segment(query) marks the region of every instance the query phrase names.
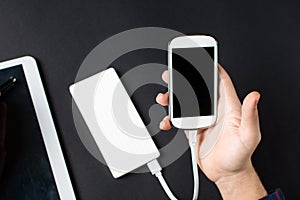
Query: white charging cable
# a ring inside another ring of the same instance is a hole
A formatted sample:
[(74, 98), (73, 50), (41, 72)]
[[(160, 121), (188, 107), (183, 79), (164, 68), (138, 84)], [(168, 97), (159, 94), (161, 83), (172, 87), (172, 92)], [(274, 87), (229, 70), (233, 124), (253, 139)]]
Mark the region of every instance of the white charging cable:
[[(197, 200), (199, 192), (199, 181), (198, 170), (196, 152), (197, 132), (197, 130), (188, 130), (187, 133), (188, 131), (189, 144), (191, 152), (192, 165), (194, 181), (194, 189), (193, 196), (192, 200)], [(153, 176), (154, 174), (158, 179), (164, 190), (168, 196), (171, 200), (177, 200), (177, 199), (173, 194), (162, 175), (161, 171), (162, 169), (160, 165), (156, 159), (151, 161), (150, 161), (147, 165)]]

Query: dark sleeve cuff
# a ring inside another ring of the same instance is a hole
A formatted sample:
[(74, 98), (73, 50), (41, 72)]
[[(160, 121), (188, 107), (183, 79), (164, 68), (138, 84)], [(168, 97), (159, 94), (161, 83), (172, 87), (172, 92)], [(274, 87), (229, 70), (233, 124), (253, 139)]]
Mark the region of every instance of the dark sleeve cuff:
[(281, 190), (282, 189), (276, 189), (275, 192), (272, 193), (267, 196), (260, 199), (261, 200), (285, 200), (285, 198)]

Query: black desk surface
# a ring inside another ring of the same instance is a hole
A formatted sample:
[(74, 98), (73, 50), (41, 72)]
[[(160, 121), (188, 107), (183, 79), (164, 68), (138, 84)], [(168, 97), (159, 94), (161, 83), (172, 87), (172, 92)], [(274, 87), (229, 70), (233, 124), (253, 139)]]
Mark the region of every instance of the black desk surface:
[[(204, 33), (213, 35), (219, 40), (219, 59), (230, 74), (235, 84), (240, 98), (244, 98), (249, 91), (255, 89), (261, 92), (262, 96), (260, 104), (260, 116), (263, 139), (254, 155), (254, 164), (265, 186), (269, 190), (281, 187), (289, 200), (297, 197), (297, 188), (300, 184), (299, 174), (300, 150), (299, 106), (300, 98), (300, 83), (299, 79), (300, 67), (299, 51), (300, 47), (299, 37), (300, 33), (299, 23), (300, 15), (298, 2), (277, 1), (254, 1), (230, 3), (223, 1), (214, 1), (210, 0), (200, 1), (123, 1), (119, 0), (101, 1), (78, 1), (62, 2), (30, 0), (26, 1), (5, 1), (0, 1), (0, 61), (25, 55), (33, 55), (38, 61), (42, 77), (58, 131), (70, 169), (77, 195), (81, 199), (162, 199), (166, 197), (156, 179), (149, 174), (131, 174), (120, 180), (113, 180), (107, 168), (91, 156), (82, 144), (76, 132), (72, 116), (71, 107), (72, 101), (68, 91), (68, 86), (73, 83), (78, 69), (85, 56), (98, 44), (110, 36), (125, 30), (138, 27), (151, 26), (166, 27), (186, 33)], [(191, 199), (193, 183), (191, 174), (189, 153), (187, 151), (182, 157), (164, 170), (165, 176), (175, 194), (181, 199)], [(209, 182), (201, 173), (200, 199), (217, 199), (221, 198), (214, 184)], [(164, 88), (153, 87), (153, 94)], [(136, 101), (143, 101), (141, 94)], [(124, 66), (129, 66), (125, 59)], [(167, 60), (160, 60), (163, 64)]]

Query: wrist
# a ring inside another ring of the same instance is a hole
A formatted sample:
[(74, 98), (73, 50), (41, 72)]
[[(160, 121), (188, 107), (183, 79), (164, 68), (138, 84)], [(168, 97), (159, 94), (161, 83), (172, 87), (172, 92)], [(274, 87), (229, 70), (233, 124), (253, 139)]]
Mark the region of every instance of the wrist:
[(239, 172), (233, 173), (229, 175), (225, 176), (221, 178), (217, 181), (215, 182), (221, 194), (223, 199), (228, 199), (232, 200), (237, 199), (259, 199), (267, 195), (267, 193), (260, 180), (254, 168), (250, 162), (248, 166), (243, 170)]

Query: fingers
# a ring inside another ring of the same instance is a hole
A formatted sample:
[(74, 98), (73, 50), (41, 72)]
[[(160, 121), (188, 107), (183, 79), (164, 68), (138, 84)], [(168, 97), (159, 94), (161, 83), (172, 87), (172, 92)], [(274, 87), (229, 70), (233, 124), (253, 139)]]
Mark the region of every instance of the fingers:
[(169, 105), (169, 96), (168, 92), (166, 93), (162, 94), (164, 93), (159, 93), (156, 98), (156, 102), (163, 106), (165, 106)]
[(162, 74), (162, 78), (164, 82), (168, 83), (168, 70), (165, 70)]
[[(156, 102), (163, 106), (168, 106), (169, 104), (169, 93), (167, 92), (165, 93), (159, 93), (156, 98)], [(167, 130), (171, 129), (171, 125), (169, 116), (166, 116), (160, 123), (160, 129), (165, 130)], [(167, 83), (168, 83), (168, 70), (167, 70), (163, 72), (162, 77), (163, 81)]]
[(261, 135), (260, 137), (259, 119), (257, 105), (259, 101), (260, 95), (258, 92), (252, 92), (246, 96), (243, 102), (242, 108), (242, 112), (240, 129), (241, 137), (245, 143), (249, 148), (255, 148), (259, 142)]
[[(156, 98), (157, 103), (158, 103), (163, 106), (167, 106), (169, 104), (168, 100), (168, 96), (169, 98), (168, 92), (164, 94), (163, 93), (159, 93)], [(171, 125), (169, 116), (166, 116), (160, 123), (160, 129), (164, 130), (168, 130), (171, 129)]]
[(226, 106), (236, 105), (240, 106), (240, 102), (235, 90), (235, 89), (230, 77), (221, 65), (219, 63), (218, 67), (219, 71), (220, 85), (221, 83), (224, 89), (226, 104)]
[[(221, 81), (224, 87), (225, 91), (226, 97), (225, 97), (228, 102), (229, 100), (229, 104), (234, 105), (240, 105), (240, 102), (237, 95), (233, 84), (230, 77), (229, 76), (222, 66), (219, 63), (218, 67), (219, 71), (220, 82)], [(168, 83), (168, 70), (165, 70), (162, 75), (162, 78), (164, 82)]]
[(160, 123), (160, 129), (164, 130), (168, 130), (171, 129), (171, 125), (169, 116), (166, 116)]
[[(224, 85), (225, 91), (228, 96), (229, 97), (233, 97), (237, 99), (238, 99), (235, 89), (231, 80), (229, 76), (222, 66), (219, 63), (218, 67), (219, 71), (219, 75), (220, 79)], [(168, 70), (165, 70), (162, 74), (162, 78), (164, 82), (168, 83)]]
[[(166, 93), (159, 93), (156, 98), (156, 102), (163, 106), (165, 106), (169, 105), (169, 94), (168, 92)], [(168, 70), (165, 70), (162, 74), (162, 78), (164, 81), (164, 82), (168, 83)]]

